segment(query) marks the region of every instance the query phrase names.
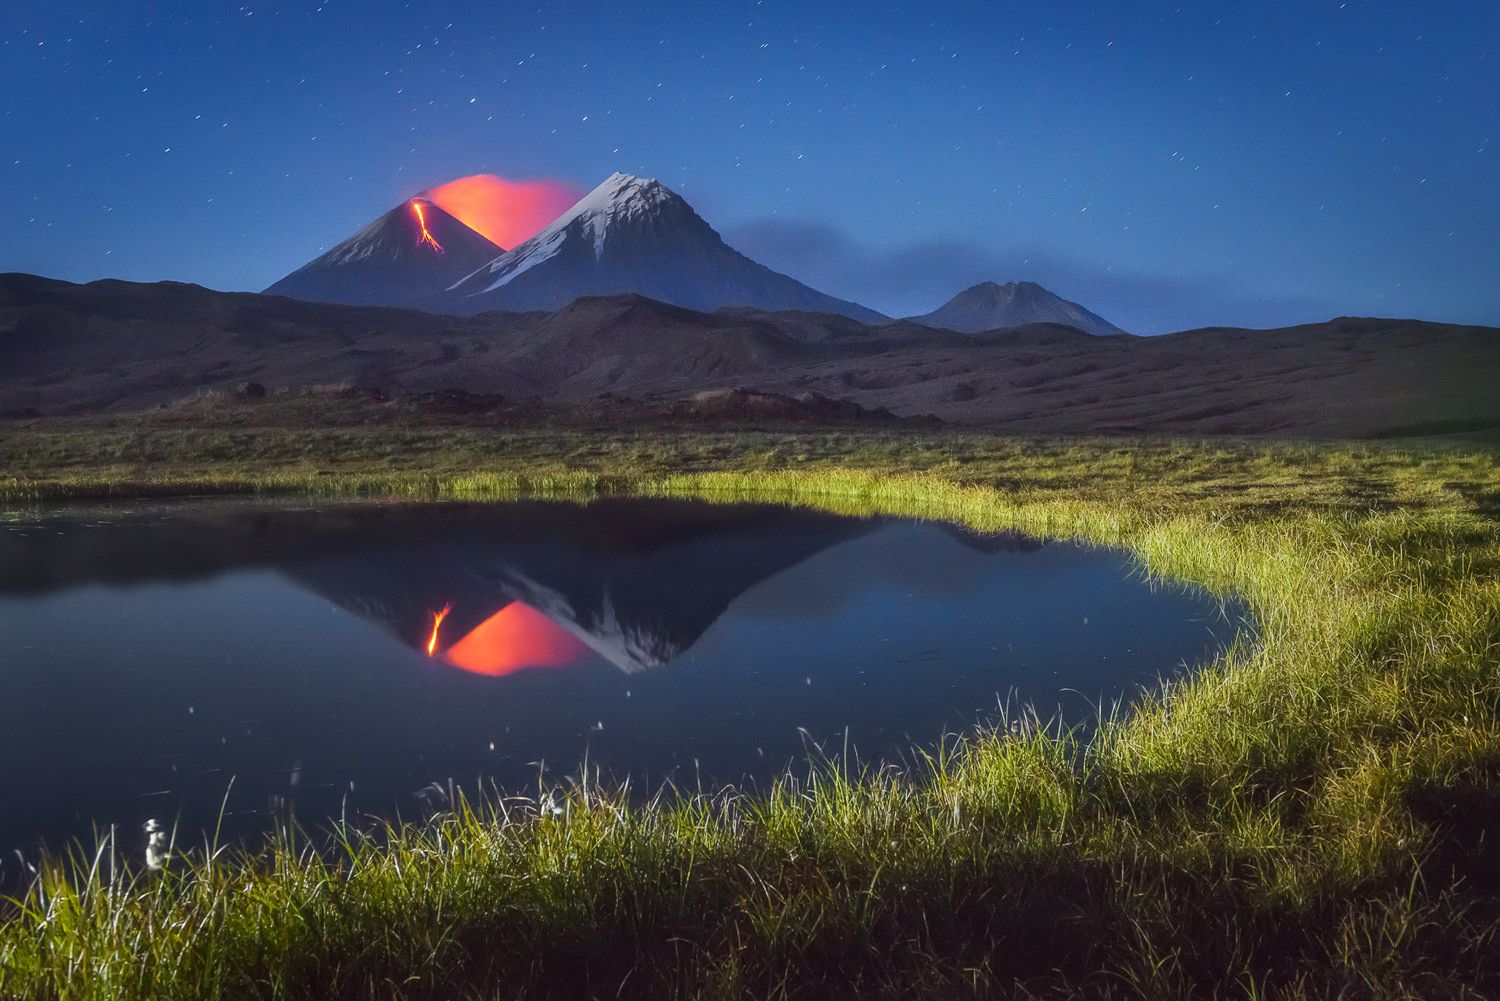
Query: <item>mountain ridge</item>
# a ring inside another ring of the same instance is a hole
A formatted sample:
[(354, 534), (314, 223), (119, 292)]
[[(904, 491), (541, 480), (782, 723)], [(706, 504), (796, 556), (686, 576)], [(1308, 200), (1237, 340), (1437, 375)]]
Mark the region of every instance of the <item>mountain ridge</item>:
[(586, 414), (605, 393), (647, 401), (641, 412), (660, 413), (704, 390), (748, 390), (797, 398), (804, 394), (1019, 433), (1205, 434), (1339, 437), (1500, 430), (1500, 329), (1373, 318), (1351, 318), (1270, 330), (1212, 329), (1152, 337), (1098, 337), (1059, 324), (1038, 324), (967, 335), (901, 322), (870, 327), (839, 316), (741, 309), (701, 312), (635, 295), (581, 298), (562, 310), (451, 316), (406, 309), (320, 304), (252, 293), (223, 293), (178, 283), (147, 285), (111, 280), (82, 285), (25, 275), (0, 275), (0, 414), (65, 414), (170, 407), (204, 390), (234, 393), (252, 381), (270, 390), (262, 411), (234, 411), (238, 421), (276, 413), (278, 390), (349, 384), (392, 402), (369, 417), (405, 421), (399, 398), (448, 390), (502, 396), (515, 407), (534, 401), (537, 421), (552, 413)]
[[(840, 315), (867, 325), (900, 322), (861, 304), (831, 296), (764, 265), (733, 249), (681, 196), (659, 181), (616, 171), (528, 239), (505, 251), (422, 195), (414, 196), (264, 290), (309, 301), (409, 307), (439, 313), (470, 315), (498, 309), (512, 312), (560, 309), (580, 297), (634, 293), (696, 310), (743, 309)], [(1060, 322), (1096, 335), (1124, 332), (1093, 312), (1030, 282), (988, 282), (964, 289), (939, 308), (904, 321), (968, 334), (1038, 322)]]

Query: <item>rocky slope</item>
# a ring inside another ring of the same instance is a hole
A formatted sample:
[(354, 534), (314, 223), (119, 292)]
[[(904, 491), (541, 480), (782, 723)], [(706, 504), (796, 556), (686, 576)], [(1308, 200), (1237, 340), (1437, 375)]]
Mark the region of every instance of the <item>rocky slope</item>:
[(949, 330), (974, 333), (1034, 323), (1059, 323), (1096, 335), (1123, 334), (1119, 328), (1079, 304), (1062, 298), (1033, 282), (1010, 282), (1003, 285), (985, 281), (961, 292), (938, 309), (912, 319), (916, 322)]
[(702, 411), (771, 406), (771, 397), (693, 397), (706, 391), (747, 390), (798, 400), (814, 394), (908, 417), (931, 414), (947, 420), (1042, 433), (1255, 434), (1341, 436), (1494, 432), (1500, 427), (1500, 330), (1393, 319), (1349, 318), (1274, 330), (1204, 329), (1154, 337), (1099, 337), (1057, 324), (1034, 324), (978, 334), (960, 334), (902, 322), (870, 326), (840, 316), (747, 310), (697, 311), (632, 295), (585, 298), (557, 311), (444, 317), (410, 310), (325, 305), (176, 284), (144, 285), (110, 281), (79, 285), (22, 275), (0, 276), (0, 415), (51, 414), (151, 408), (206, 390), (237, 390), (253, 381), (269, 389), (268, 407), (282, 388), (350, 383), (394, 399), (450, 390), (499, 395), (509, 402), (575, 409), (607, 392), (646, 402), (649, 414), (669, 413), (675, 400)]

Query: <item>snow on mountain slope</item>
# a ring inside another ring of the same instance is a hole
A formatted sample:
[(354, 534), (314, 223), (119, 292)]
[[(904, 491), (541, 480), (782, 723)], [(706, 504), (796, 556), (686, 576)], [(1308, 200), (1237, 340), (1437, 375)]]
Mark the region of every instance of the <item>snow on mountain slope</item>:
[(582, 296), (635, 292), (663, 301), (702, 310), (736, 306), (835, 313), (866, 322), (880, 322), (887, 319), (873, 310), (827, 295), (768, 268), (733, 250), (681, 197), (657, 181), (616, 172), (536, 236), (487, 263), (451, 286), (445, 305), (457, 312), (472, 313), (490, 309), (554, 309)]

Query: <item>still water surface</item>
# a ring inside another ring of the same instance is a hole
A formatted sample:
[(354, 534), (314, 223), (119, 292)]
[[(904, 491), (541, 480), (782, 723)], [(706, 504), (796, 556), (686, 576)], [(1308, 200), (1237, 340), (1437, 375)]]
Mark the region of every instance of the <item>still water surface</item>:
[(1239, 624), (1210, 597), (1147, 584), (1126, 554), (891, 518), (857, 519), (773, 506), (610, 500), (583, 505), (531, 502), (490, 505), (353, 505), (306, 509), (207, 503), (52, 514), (0, 526), (0, 853), (84, 836), (112, 824), (134, 833), (152, 816), (196, 835), (222, 820), (227, 835), (265, 829), (288, 812), (307, 822), (338, 815), (416, 816), (433, 803), (429, 785), (495, 783), (504, 789), (535, 792), (540, 774), (562, 779), (584, 759), (637, 788), (761, 781), (807, 756), (810, 741), (882, 761), (1022, 703), (1083, 723), (1103, 704), (1214, 655)]

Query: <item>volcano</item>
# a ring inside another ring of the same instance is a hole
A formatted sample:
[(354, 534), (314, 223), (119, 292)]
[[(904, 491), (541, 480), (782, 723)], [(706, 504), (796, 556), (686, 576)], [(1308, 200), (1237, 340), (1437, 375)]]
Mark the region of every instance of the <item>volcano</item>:
[(522, 310), (557, 309), (582, 296), (636, 293), (671, 304), (706, 311), (729, 306), (748, 306), (766, 310), (795, 310), (837, 314), (869, 324), (889, 319), (861, 305), (829, 296), (754, 261), (729, 247), (683, 198), (658, 181), (616, 172), (535, 236), (482, 266), (451, 287), (443, 306), (456, 313), (471, 314), (492, 309)]
[(1035, 323), (1059, 323), (1095, 335), (1121, 334), (1125, 332), (1079, 304), (1062, 298), (1034, 282), (1009, 282), (1003, 285), (985, 281), (961, 292), (938, 309), (910, 319), (922, 324), (963, 333), (975, 333)]
[(359, 305), (416, 306), (503, 252), (504, 250), (429, 200), (416, 198), (400, 204), (324, 254), (268, 287), (264, 292), (303, 300)]

